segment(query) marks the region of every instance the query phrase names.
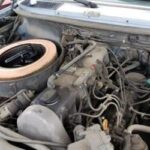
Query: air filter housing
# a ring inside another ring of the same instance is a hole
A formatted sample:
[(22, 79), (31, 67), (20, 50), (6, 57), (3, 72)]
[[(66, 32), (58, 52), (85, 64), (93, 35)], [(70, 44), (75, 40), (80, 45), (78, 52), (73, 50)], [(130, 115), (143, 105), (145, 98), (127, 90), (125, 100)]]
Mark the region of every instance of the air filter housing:
[(57, 49), (56, 45), (52, 42), (47, 40), (39, 39), (30, 39), (32, 40), (27, 40), (14, 43), (9, 45), (5, 47), (0, 50), (0, 96), (3, 97), (8, 97), (12, 96), (22, 89), (27, 89), (31, 90), (38, 91), (42, 90), (46, 85), (48, 77), (54, 72), (57, 70), (59, 61), (58, 56)]

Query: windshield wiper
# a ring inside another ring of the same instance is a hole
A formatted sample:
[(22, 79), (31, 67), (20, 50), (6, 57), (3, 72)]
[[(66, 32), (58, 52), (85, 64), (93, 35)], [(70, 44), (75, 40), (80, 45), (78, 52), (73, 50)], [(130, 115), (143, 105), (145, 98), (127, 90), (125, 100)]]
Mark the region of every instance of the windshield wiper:
[(86, 0), (74, 0), (74, 1), (82, 4), (86, 6), (86, 7), (93, 8), (98, 8), (98, 5), (96, 3)]

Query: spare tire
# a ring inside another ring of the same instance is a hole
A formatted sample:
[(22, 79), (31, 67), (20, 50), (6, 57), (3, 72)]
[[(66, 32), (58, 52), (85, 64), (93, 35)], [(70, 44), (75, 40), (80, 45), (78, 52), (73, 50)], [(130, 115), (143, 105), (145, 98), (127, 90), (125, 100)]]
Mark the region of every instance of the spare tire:
[(61, 49), (59, 46), (59, 53), (57, 53), (58, 49), (58, 45), (57, 47), (53, 42), (47, 40), (39, 39), (32, 39), (30, 40), (26, 40), (14, 43), (7, 46), (1, 49), (0, 50), (0, 96), (3, 97), (8, 97), (12, 96), (22, 89), (26, 89), (33, 90), (37, 92), (41, 91), (46, 86), (48, 77), (54, 72), (57, 70), (59, 61), (60, 49)]

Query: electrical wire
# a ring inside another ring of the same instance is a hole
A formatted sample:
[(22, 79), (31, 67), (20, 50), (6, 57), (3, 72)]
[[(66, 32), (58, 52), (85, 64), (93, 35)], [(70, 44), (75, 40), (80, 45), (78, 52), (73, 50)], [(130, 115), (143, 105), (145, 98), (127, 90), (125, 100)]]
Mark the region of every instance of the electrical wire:
[[(111, 52), (115, 59), (117, 64), (118, 64), (119, 67), (121, 72), (122, 72), (122, 74), (125, 80), (125, 72), (124, 72), (122, 67), (119, 62), (117, 57), (116, 56), (113, 52), (113, 51), (109, 49), (110, 53)], [(149, 114), (142, 112), (139, 111), (135, 109), (131, 106), (130, 109), (132, 111), (139, 115), (143, 116), (147, 116), (150, 117), (150, 114)], [(150, 91), (148, 91), (142, 90), (137, 87), (133, 84), (130, 84), (132, 83), (127, 80), (128, 84), (135, 88), (137, 88), (135, 89), (141, 92), (145, 92), (143, 93), (148, 92)], [(115, 70), (117, 71), (116, 68)], [(125, 96), (125, 95), (124, 94), (124, 96)]]
[(111, 105), (115, 106), (116, 110), (117, 118), (116, 124), (118, 127), (121, 122), (122, 118), (122, 114), (119, 110), (118, 106), (115, 104), (117, 103), (111, 102), (109, 103), (105, 106), (107, 108), (103, 108), (97, 115), (94, 114), (92, 115), (84, 113), (77, 113), (79, 114), (76, 113), (75, 115), (80, 115), (92, 118), (92, 119), (97, 118), (99, 118), (110, 105)]
[(17, 16), (14, 22), (12, 31), (11, 32), (7, 40), (7, 43), (10, 42), (10, 41), (12, 38), (15, 32), (18, 28), (20, 24), (21, 23), (20, 18), (21, 17)]
[(148, 96), (150, 93), (145, 93), (142, 95), (140, 94), (142, 93), (136, 95), (141, 99), (142, 99)]
[[(113, 74), (114, 76), (114, 74), (116, 71), (117, 70), (119, 70), (119, 67), (115, 68), (116, 70), (113, 71), (109, 74), (109, 79)], [(128, 59), (127, 59), (121, 64), (122, 68), (128, 61)]]
[(0, 104), (0, 108), (1, 107), (5, 104), (16, 98), (17, 96), (18, 95), (27, 91), (26, 89), (23, 89), (18, 92), (18, 93), (4, 101), (4, 102)]
[[(92, 93), (94, 97), (95, 98), (99, 100), (104, 100), (109, 97), (112, 97), (109, 99), (116, 101), (114, 102), (118, 103), (119, 106), (120, 104), (120, 108), (122, 104), (121, 103), (119, 99), (116, 95), (112, 94), (109, 95), (109, 94), (104, 95), (106, 96), (100, 97), (95, 94), (96, 84), (96, 79), (94, 85), (92, 89)], [(120, 77), (119, 70), (118, 72), (113, 66), (112, 68), (116, 71), (117, 71), (117, 72)], [(120, 89), (122, 87), (121, 84), (121, 80), (120, 83)], [(118, 78), (120, 79), (122, 78)], [(111, 68), (111, 67), (110, 66), (110, 68)]]
[(141, 93), (150, 93), (150, 90), (142, 89), (141, 89), (135, 85), (132, 81), (127, 81), (129, 86), (131, 87), (129, 88), (133, 88), (134, 91)]
[(133, 106), (145, 103), (150, 102), (150, 98), (148, 98), (148, 99), (140, 101), (141, 102), (138, 102), (131, 104)]
[(141, 112), (137, 110), (131, 106), (130, 109), (132, 111), (138, 115), (140, 115), (142, 117), (147, 116), (145, 117), (150, 117), (150, 114), (144, 113), (146, 112)]
[(98, 97), (95, 93), (96, 83), (95, 83), (92, 89), (92, 93), (94, 97), (98, 100), (105, 100), (107, 97), (107, 95), (106, 95), (102, 97)]
[[(110, 105), (111, 107), (111, 105), (115, 107), (116, 109), (117, 114), (121, 114), (119, 109), (116, 103), (112, 102), (108, 102), (110, 103), (105, 104), (107, 105), (101, 104), (102, 109), (98, 114), (94, 115), (89, 114), (85, 113), (75, 113), (71, 115), (70, 116), (70, 117), (79, 116), (83, 116), (93, 118), (99, 118)], [(120, 120), (116, 121), (119, 122), (120, 122)], [(118, 119), (118, 116), (117, 117)]]
[(111, 66), (110, 66), (106, 68), (111, 69), (112, 69), (116, 72), (119, 77), (119, 81), (120, 87), (121, 95), (122, 101), (123, 99), (125, 103), (125, 101), (123, 89), (123, 84), (120, 72), (115, 68)]
[[(101, 100), (108, 99), (106, 100), (105, 101), (105, 102), (113, 100), (117, 103), (119, 107), (122, 107), (122, 105), (119, 99), (116, 95), (110, 94), (106, 94), (106, 95), (102, 97), (98, 97), (92, 89), (93, 93), (92, 93), (94, 97), (95, 98), (99, 100)], [(94, 89), (94, 88), (93, 87), (93, 89)]]

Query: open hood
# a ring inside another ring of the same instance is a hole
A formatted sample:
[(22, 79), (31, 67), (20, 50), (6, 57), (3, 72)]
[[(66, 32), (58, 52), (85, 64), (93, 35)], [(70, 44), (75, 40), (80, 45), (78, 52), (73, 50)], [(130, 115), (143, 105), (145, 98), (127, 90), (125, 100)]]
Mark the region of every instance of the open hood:
[[(0, 150), (146, 150), (150, 149), (150, 9), (148, 1), (136, 0), (129, 1), (125, 0), (93, 0), (89, 1), (81, 0), (20, 0), (0, 11), (0, 31)], [(10, 14), (5, 11), (8, 7), (10, 11)]]

